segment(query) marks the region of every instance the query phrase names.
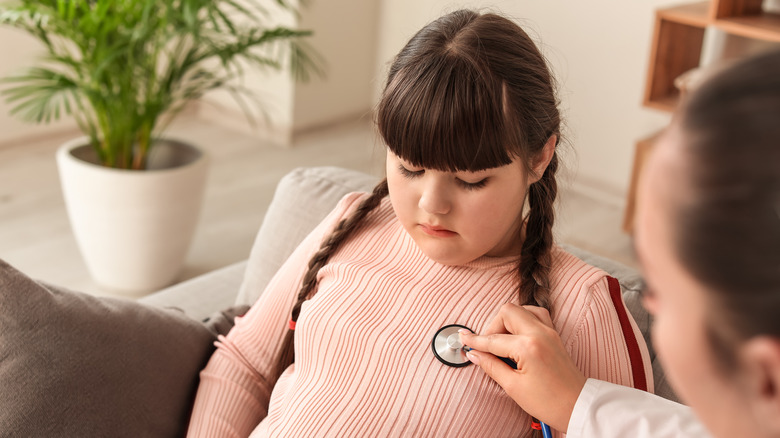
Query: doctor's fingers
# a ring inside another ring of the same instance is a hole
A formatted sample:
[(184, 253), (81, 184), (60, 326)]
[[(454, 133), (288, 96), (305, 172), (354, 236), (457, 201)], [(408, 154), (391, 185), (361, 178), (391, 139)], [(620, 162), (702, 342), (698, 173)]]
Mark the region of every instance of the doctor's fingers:
[(548, 328), (552, 328), (553, 326), (549, 313), (546, 309), (535, 306), (519, 306), (512, 303), (508, 303), (503, 305), (483, 333), (484, 334), (509, 333), (514, 334), (525, 334), (540, 330), (544, 331)]
[[(482, 336), (465, 334), (461, 336), (465, 344), (476, 349), (467, 353), (467, 357), (481, 368), (502, 387), (514, 401), (530, 414), (559, 430), (565, 432), (574, 406), (587, 379), (578, 368), (566, 350), (559, 336), (549, 327), (545, 329), (552, 332), (552, 336), (535, 336), (498, 334)], [(500, 353), (496, 355), (511, 358), (517, 363), (517, 370), (513, 369), (493, 355), (475, 346), (485, 341), (488, 349), (505, 352), (507, 348), (516, 348), (514, 352)]]
[(548, 310), (542, 307), (529, 305), (520, 306), (522, 309), (532, 314), (536, 317), (538, 321), (550, 328), (554, 329), (554, 325), (552, 321), (551, 316)]
[(463, 344), (475, 350), (490, 353), (496, 356), (510, 358), (516, 362), (526, 349), (527, 338), (523, 335), (503, 334), (498, 333), (483, 335), (478, 335), (462, 331), (460, 338)]
[[(495, 356), (486, 352), (476, 351), (470, 351), (466, 353), (470, 361), (482, 368), (484, 372), (504, 389), (520, 405), (520, 401), (515, 398), (514, 392), (518, 391), (518, 384), (518, 380), (523, 378), (519, 376), (517, 371)], [(521, 395), (524, 392), (520, 390)]]
[[(515, 370), (494, 355), (484, 352), (473, 350), (466, 353), (470, 360), (476, 364), (508, 394), (520, 407), (533, 416), (546, 419), (553, 418), (555, 407), (549, 405), (556, 402), (556, 394), (552, 393), (538, 378), (538, 373)], [(558, 428), (562, 427), (563, 421), (559, 421), (555, 423)]]

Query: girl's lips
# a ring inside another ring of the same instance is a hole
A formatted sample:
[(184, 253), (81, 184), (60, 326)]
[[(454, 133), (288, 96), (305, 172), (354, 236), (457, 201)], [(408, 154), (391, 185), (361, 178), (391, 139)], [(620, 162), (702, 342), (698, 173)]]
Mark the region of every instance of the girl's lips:
[(419, 226), (423, 232), (431, 236), (438, 237), (452, 237), (458, 234), (456, 232), (439, 227), (437, 227), (425, 224), (419, 224)]

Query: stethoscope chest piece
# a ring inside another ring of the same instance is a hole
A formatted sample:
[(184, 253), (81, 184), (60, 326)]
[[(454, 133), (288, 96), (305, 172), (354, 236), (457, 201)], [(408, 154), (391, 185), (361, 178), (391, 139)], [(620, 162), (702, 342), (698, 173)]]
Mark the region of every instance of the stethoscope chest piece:
[(459, 330), (464, 329), (471, 331), (468, 327), (457, 324), (451, 324), (440, 328), (434, 335), (431, 344), (434, 356), (440, 361), (446, 365), (453, 367), (463, 367), (471, 364), (466, 355), (463, 344), (460, 342)]
[[(434, 335), (431, 344), (433, 353), (436, 358), (447, 366), (456, 367), (463, 367), (471, 364), (466, 355), (467, 348), (460, 342), (459, 330), (464, 329), (474, 332), (467, 327), (459, 324), (451, 324), (441, 327)], [(552, 434), (549, 425), (534, 419), (534, 428), (540, 428), (544, 438), (551, 438)], [(517, 369), (517, 364), (509, 358), (499, 358), (513, 368)]]

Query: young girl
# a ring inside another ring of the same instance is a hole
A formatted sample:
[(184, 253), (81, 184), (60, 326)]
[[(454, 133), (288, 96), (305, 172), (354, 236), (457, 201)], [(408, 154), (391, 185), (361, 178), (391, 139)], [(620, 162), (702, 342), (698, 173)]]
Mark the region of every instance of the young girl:
[(431, 350), (431, 337), (443, 326), (457, 323), (481, 333), (500, 307), (508, 302), (540, 305), (551, 310), (553, 320), (569, 351), (585, 375), (639, 388), (653, 389), (646, 345), (622, 303), (618, 282), (554, 245), (552, 234), (560, 121), (552, 77), (535, 44), (516, 24), (500, 16), (461, 10), (446, 15), (421, 29), (395, 58), (377, 111), (378, 127), (387, 145), (387, 177), (370, 194), (352, 193), (301, 243), (245, 317), (219, 342), (217, 351), (202, 374), (190, 428), (190, 436), (530, 436), (531, 420), (498, 385), (475, 366), (455, 368), (438, 361)]

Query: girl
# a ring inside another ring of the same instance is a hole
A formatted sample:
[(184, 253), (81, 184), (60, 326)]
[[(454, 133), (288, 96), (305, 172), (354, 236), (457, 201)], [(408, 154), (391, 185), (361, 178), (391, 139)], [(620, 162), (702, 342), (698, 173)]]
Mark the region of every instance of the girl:
[[(780, 216), (780, 50), (746, 60), (711, 78), (690, 96), (655, 149), (643, 174), (637, 218), (637, 248), (649, 288), (643, 303), (655, 317), (653, 333), (656, 349), (673, 386), (690, 408), (626, 388), (586, 378), (568, 358), (543, 309), (506, 306), (486, 333), (514, 333), (522, 336), (462, 336), (465, 342), (478, 349), (512, 357), (523, 365), (521, 373), (509, 369), (488, 353), (469, 353), (522, 407), (562, 430), (568, 430), (570, 437), (705, 437), (710, 433), (718, 437), (780, 437)], [(532, 352), (523, 347), (529, 341), (536, 347)]]
[(476, 367), (454, 368), (437, 361), (430, 349), (431, 336), (441, 327), (456, 322), (480, 332), (502, 304), (511, 302), (549, 307), (567, 348), (587, 375), (644, 389), (653, 389), (646, 346), (622, 303), (618, 283), (554, 245), (552, 235), (560, 119), (551, 76), (543, 58), (529, 37), (514, 23), (500, 16), (463, 10), (446, 15), (421, 29), (395, 58), (377, 112), (378, 127), (387, 145), (387, 177), (369, 194), (352, 193), (307, 237), (277, 274), (252, 309), (219, 344), (202, 377), (190, 429), (191, 436), (529, 436), (531, 420), (505, 393)]

